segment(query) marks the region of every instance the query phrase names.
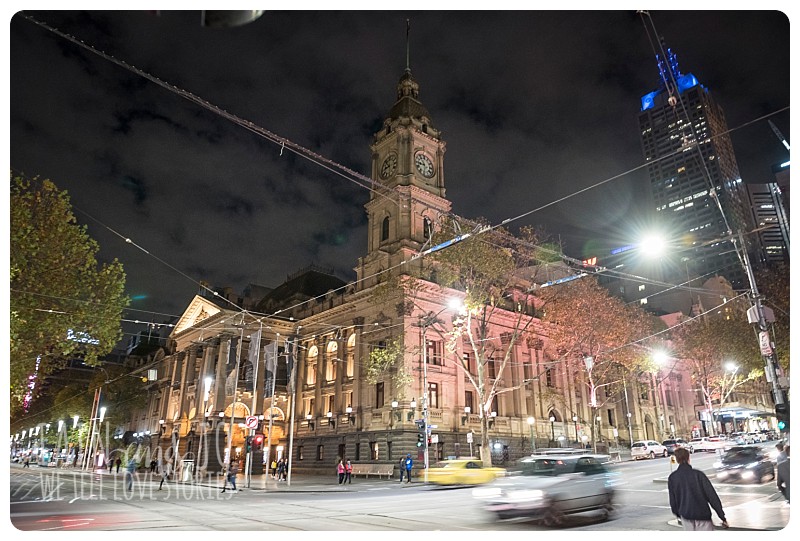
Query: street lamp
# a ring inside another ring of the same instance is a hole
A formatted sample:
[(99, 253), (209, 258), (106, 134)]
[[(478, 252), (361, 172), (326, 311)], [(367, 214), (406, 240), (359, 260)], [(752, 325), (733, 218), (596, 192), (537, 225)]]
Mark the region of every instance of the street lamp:
[(549, 420), (551, 424), (551, 441), (555, 442), (554, 426), (555, 418), (555, 417), (551, 415), (549, 418)]
[(535, 452), (536, 449), (534, 433), (535, 418), (533, 417), (528, 417), (527, 422), (529, 425), (532, 451)]
[(578, 442), (578, 431), (577, 426), (578, 416), (574, 414), (572, 419), (574, 424), (575, 432), (575, 440), (577, 444)]
[[(200, 435), (198, 447), (197, 460), (197, 472), (201, 473), (202, 456), (203, 444), (206, 437), (206, 431), (207, 427), (206, 422), (207, 411), (206, 413), (207, 403), (210, 395), (210, 391), (213, 380), (212, 376), (205, 376), (204, 382), (203, 412), (200, 419), (201, 425)], [(221, 417), (225, 413), (221, 412)], [(207, 457), (206, 458), (206, 462), (208, 462)]]

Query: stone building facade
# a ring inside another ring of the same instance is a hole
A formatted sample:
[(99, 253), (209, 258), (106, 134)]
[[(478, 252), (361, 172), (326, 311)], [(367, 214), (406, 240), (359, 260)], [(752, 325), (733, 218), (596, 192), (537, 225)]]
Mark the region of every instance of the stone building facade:
[[(428, 418), (431, 426), (430, 461), (456, 455), (478, 455), (480, 415), (488, 415), (492, 461), (501, 465), (531, 452), (533, 447), (571, 446), (590, 438), (593, 431), (605, 446), (646, 438), (664, 439), (670, 432), (687, 438), (696, 422), (695, 396), (680, 365), (673, 366), (666, 375), (631, 377), (614, 395), (601, 397), (601, 409), (590, 410), (582, 371), (546, 357), (546, 335), (538, 321), (533, 321), (535, 339), (519, 341), (513, 348), (510, 365), (501, 376), (511, 391), (500, 394), (490, 408), (480, 413), (475, 390), (453, 360), (470, 356), (463, 344), (448, 353), (443, 344), (453, 322), (446, 309), (448, 299), (464, 294), (424, 281), (411, 302), (377, 303), (373, 290), (389, 277), (409, 273), (439, 217), (450, 212), (451, 204), (445, 195), (444, 166), (445, 143), (419, 99), (419, 87), (407, 69), (397, 85), (397, 99), (372, 143), (372, 177), (378, 185), (366, 207), (369, 222), (366, 254), (356, 264), (357, 281), (348, 284), (315, 267), (296, 274), (252, 306), (239, 306), (208, 290), (192, 299), (170, 336), (170, 344), (159, 361), (146, 422), (157, 446), (170, 456), (175, 450), (196, 469), (217, 472), (229, 456), (241, 459), (246, 455), (248, 434), (264, 434), (265, 444), (251, 455), (255, 474), (276, 458), (289, 457), (294, 472), (332, 473), (338, 460), (345, 457), (359, 463), (396, 463), (408, 453), (421, 460), (417, 422), (422, 416), (423, 381), (427, 381)], [(371, 349), (399, 339), (407, 353), (402, 361), (411, 381), (398, 387), (391, 372), (368, 384), (365, 372)], [(502, 313), (489, 323), (489, 337), (502, 346), (506, 322)], [(443, 314), (431, 325), (420, 323), (431, 314)], [(258, 421), (254, 429), (244, 426), (249, 416)]]

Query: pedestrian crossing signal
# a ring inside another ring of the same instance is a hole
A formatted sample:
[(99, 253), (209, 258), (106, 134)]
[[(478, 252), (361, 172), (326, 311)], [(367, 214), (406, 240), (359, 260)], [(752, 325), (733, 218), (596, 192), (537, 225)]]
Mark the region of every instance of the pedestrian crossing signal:
[(424, 434), (420, 434), (422, 433), (418, 434), (417, 447), (422, 447), (424, 446), (425, 438)]

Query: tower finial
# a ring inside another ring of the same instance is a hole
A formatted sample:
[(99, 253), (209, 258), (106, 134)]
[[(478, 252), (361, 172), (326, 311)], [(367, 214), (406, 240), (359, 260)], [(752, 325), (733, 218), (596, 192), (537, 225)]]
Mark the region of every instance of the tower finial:
[(409, 38), (410, 30), (410, 19), (407, 19), (406, 52), (406, 66), (405, 71), (410, 73), (410, 42)]

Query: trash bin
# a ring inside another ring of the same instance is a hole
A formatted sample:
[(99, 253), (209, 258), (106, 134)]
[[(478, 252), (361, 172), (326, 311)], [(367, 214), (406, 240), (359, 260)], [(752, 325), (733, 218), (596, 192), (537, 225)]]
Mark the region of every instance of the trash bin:
[(182, 460), (182, 471), (181, 480), (184, 482), (188, 482), (192, 481), (193, 476), (194, 464), (194, 460)]

